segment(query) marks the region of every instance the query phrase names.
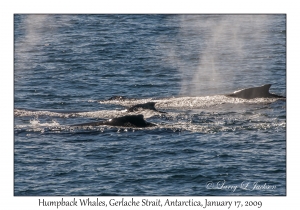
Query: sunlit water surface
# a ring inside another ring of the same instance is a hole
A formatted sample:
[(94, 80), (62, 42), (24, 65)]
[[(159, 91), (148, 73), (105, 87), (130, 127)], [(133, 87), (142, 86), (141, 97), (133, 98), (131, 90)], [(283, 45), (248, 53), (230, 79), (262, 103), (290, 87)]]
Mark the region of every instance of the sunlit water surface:
[[(286, 96), (286, 19), (284, 15), (15, 15), (14, 20), (14, 161), (14, 192), (16, 196), (53, 195), (184, 195), (286, 195), (286, 100), (261, 98), (249, 100), (230, 98), (223, 95), (242, 88), (272, 84), (270, 92)], [(102, 126), (73, 127), (69, 125), (104, 120), (129, 114), (143, 114), (146, 121), (156, 123), (155, 127), (145, 128)], [(150, 110), (140, 110), (134, 113), (125, 112), (126, 107), (151, 101), (156, 102), (156, 109), (167, 113), (161, 113)], [(124, 96), (124, 100), (107, 100), (113, 96)], [(256, 183), (270, 188), (253, 188)], [(226, 186), (239, 186), (236, 190), (226, 189)], [(249, 183), (249, 188), (243, 190), (242, 183)]]

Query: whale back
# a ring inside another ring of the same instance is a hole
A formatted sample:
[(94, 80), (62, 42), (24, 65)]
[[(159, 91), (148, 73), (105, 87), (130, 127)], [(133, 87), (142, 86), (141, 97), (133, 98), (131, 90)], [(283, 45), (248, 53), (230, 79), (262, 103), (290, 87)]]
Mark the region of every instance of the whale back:
[(125, 116), (112, 119), (107, 121), (107, 124), (110, 125), (117, 126), (134, 127), (144, 127), (151, 126), (152, 124), (148, 122), (145, 121), (143, 115), (127, 115), (129, 116)]
[(132, 112), (137, 111), (141, 108), (143, 109), (147, 109), (157, 111), (155, 107), (155, 104), (157, 103), (153, 102), (148, 102), (144, 104), (138, 104), (131, 107), (127, 109), (128, 112)]
[(233, 93), (225, 96), (241, 98), (245, 99), (249, 99), (271, 97), (275, 97), (276, 95), (268, 93), (271, 86), (271, 84), (267, 84), (260, 87), (258, 87), (248, 88), (236, 91)]
[(131, 127), (147, 127), (156, 126), (156, 125), (145, 121), (143, 115), (129, 115), (127, 116), (119, 117), (111, 119), (106, 121), (94, 122), (80, 124), (72, 125), (73, 126), (91, 126), (108, 125), (114, 126)]

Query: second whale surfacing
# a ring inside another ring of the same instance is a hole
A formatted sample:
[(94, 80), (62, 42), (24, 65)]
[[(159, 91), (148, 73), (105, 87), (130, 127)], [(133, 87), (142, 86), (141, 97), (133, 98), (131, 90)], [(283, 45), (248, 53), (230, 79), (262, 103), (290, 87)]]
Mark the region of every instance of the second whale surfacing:
[(236, 91), (234, 93), (225, 95), (225, 96), (239, 98), (246, 99), (263, 98), (287, 98), (285, 97), (270, 93), (269, 90), (271, 86), (271, 84), (267, 84), (259, 87), (248, 88)]
[(83, 126), (91, 126), (108, 125), (112, 126), (131, 127), (151, 127), (156, 126), (155, 124), (145, 121), (143, 115), (126, 115), (128, 116), (119, 117), (107, 120), (107, 121), (92, 122), (88, 123), (79, 124), (71, 125), (72, 126), (78, 126), (76, 127)]
[(141, 109), (146, 109), (154, 111), (161, 113), (165, 113), (167, 112), (159, 111), (155, 108), (155, 106), (156, 102), (146, 102), (148, 103), (141, 104), (137, 104), (133, 106), (126, 109), (128, 113), (129, 112), (133, 112), (138, 111)]

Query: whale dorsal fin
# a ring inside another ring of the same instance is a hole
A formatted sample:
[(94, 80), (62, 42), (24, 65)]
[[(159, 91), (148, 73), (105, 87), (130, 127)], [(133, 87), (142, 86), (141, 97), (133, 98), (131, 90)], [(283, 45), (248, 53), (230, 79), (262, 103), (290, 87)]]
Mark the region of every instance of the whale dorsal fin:
[(239, 98), (248, 99), (259, 98), (263, 98), (274, 97), (274, 94), (270, 94), (269, 91), (271, 84), (265, 84), (265, 85), (258, 87), (256, 87), (248, 88), (236, 91), (232, 94), (227, 95), (227, 96)]

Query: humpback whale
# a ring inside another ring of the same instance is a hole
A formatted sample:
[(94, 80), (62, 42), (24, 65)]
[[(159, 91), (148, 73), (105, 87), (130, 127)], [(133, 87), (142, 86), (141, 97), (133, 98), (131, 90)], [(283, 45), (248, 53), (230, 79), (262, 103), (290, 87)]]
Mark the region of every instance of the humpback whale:
[(108, 125), (114, 126), (131, 127), (149, 127), (156, 126), (156, 125), (149, 122), (146, 122), (143, 115), (126, 115), (128, 116), (119, 117), (107, 120), (108, 121), (93, 122), (80, 124), (70, 125), (73, 126), (91, 126)]
[(263, 98), (285, 98), (284, 96), (280, 96), (275, 94), (270, 93), (269, 90), (271, 86), (271, 84), (265, 84), (265, 85), (258, 87), (248, 88), (236, 91), (231, 94), (228, 94), (224, 96), (239, 98), (246, 99)]
[(166, 113), (167, 112), (158, 111), (155, 107), (156, 102), (148, 102), (144, 104), (138, 104), (131, 107), (127, 108), (127, 112), (134, 112), (139, 110), (140, 109), (147, 109), (155, 111), (162, 113)]

